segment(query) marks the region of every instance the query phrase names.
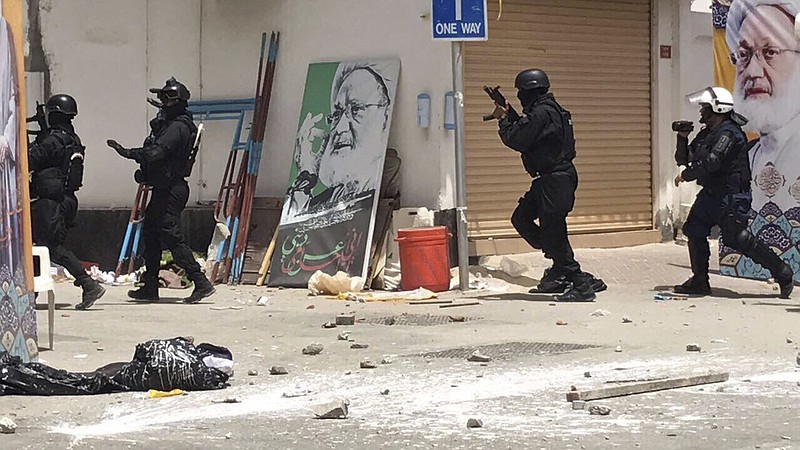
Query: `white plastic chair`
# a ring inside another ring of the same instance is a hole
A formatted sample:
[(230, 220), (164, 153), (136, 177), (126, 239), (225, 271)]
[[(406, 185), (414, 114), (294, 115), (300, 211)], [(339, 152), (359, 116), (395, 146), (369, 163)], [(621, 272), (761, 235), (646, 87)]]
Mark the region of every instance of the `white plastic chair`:
[(39, 276), (34, 276), (34, 292), (38, 293), (47, 292), (48, 304), (48, 327), (49, 349), (53, 350), (53, 343), (55, 308), (55, 295), (54, 290), (55, 284), (51, 275), (51, 265), (48, 247), (34, 246), (32, 253), (34, 257), (34, 263), (36, 264), (38, 259), (37, 267), (34, 273), (38, 272)]

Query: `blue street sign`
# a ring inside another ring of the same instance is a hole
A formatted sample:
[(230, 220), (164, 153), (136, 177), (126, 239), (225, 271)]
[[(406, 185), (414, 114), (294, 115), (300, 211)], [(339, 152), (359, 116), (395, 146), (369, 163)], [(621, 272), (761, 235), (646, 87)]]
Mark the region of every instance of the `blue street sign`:
[(434, 40), (465, 41), (484, 41), (488, 39), (487, 20), (487, 0), (432, 0), (432, 31)]

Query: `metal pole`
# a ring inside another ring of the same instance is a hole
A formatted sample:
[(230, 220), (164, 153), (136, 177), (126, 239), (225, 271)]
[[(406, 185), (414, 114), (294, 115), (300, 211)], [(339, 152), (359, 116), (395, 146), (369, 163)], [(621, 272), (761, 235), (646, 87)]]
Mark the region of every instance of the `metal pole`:
[(460, 290), (466, 292), (469, 288), (469, 254), (467, 230), (467, 210), (465, 156), (465, 138), (463, 100), (463, 63), (462, 59), (463, 41), (455, 41), (451, 43), (452, 55), (452, 68), (453, 80), (455, 129), (456, 197), (457, 224)]

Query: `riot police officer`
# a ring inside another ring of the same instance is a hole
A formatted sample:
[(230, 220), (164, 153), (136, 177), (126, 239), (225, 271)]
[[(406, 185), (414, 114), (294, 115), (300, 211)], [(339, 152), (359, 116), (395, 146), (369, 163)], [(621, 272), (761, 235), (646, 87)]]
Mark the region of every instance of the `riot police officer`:
[(51, 97), (46, 103), (41, 120), (46, 126), (38, 135), (29, 150), (28, 159), (31, 176), (30, 188), (31, 194), (31, 210), (33, 239), (36, 244), (48, 247), (52, 261), (65, 267), (75, 278), (75, 285), (82, 287), (82, 300), (75, 309), (84, 310), (89, 308), (105, 293), (105, 289), (88, 275), (73, 252), (63, 246), (68, 228), (73, 226), (78, 208), (76, 193), (82, 185), (84, 166), (85, 149), (74, 129), (72, 119), (78, 115), (77, 104), (73, 97), (62, 93)]
[(158, 100), (148, 99), (150, 103), (160, 108), (157, 116), (150, 122), (151, 132), (141, 148), (125, 148), (112, 139), (106, 142), (122, 156), (137, 162), (140, 166), (135, 175), (136, 182), (144, 183), (152, 188), (152, 194), (145, 211), (143, 233), (145, 246), (144, 253), (146, 271), (143, 277), (144, 286), (136, 290), (129, 291), (128, 295), (135, 300), (154, 301), (159, 300), (158, 281), (162, 249), (162, 244), (170, 250), (177, 265), (184, 269), (188, 278), (194, 283), (194, 290), (183, 302), (196, 303), (216, 292), (214, 287), (203, 273), (181, 233), (181, 214), (189, 198), (189, 187), (185, 178), (189, 176), (191, 152), (197, 132), (191, 113), (187, 108), (190, 93), (186, 86), (171, 77), (162, 88), (154, 88), (149, 91), (157, 95)]
[(690, 144), (688, 139), (691, 129), (676, 122), (672, 127), (678, 133), (675, 159), (678, 166), (686, 166), (674, 180), (677, 187), (683, 182), (695, 181), (702, 187), (683, 227), (683, 231), (688, 240), (689, 255), (693, 276), (682, 284), (674, 287), (675, 292), (686, 294), (707, 295), (711, 293), (708, 273), (710, 252), (707, 239), (713, 226), (719, 224), (724, 244), (740, 252), (771, 272), (772, 276), (780, 285), (780, 298), (788, 298), (793, 288), (793, 270), (777, 254), (750, 232), (747, 226), (751, 203), (751, 172), (749, 162), (746, 136), (741, 127), (747, 121), (733, 111), (733, 98), (730, 92), (721, 87), (709, 87), (689, 96), (689, 101), (700, 106), (700, 121), (704, 126)]
[(533, 248), (543, 250), (546, 258), (552, 259), (552, 267), (546, 270), (539, 285), (530, 292), (555, 293), (558, 301), (575, 302), (593, 301), (596, 297), (595, 292), (606, 289), (604, 282), (581, 270), (569, 241), (566, 219), (574, 206), (578, 177), (572, 161), (576, 154), (571, 114), (560, 105), (549, 91), (550, 83), (546, 73), (539, 69), (529, 69), (518, 74), (515, 80), (517, 96), (523, 107), (522, 117), (506, 104), (497, 104), (493, 116), (499, 119), (499, 136), (506, 146), (520, 153), (524, 168), (533, 178), (530, 189), (524, 194), (512, 215), (511, 222), (522, 238)]

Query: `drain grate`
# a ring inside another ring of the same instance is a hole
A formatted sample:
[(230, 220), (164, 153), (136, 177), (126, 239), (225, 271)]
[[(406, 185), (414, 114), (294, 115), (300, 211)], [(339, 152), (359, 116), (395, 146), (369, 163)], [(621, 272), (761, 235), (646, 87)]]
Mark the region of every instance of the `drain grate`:
[(512, 357), (535, 355), (558, 354), (579, 350), (598, 348), (602, 347), (598, 345), (562, 343), (532, 342), (510, 342), (510, 343), (486, 345), (480, 346), (455, 348), (446, 350), (413, 355), (414, 356), (429, 358), (454, 358), (463, 359), (469, 356), (477, 350), (482, 354), (490, 357), (494, 359), (508, 359)]
[(401, 315), (368, 319), (366, 323), (378, 325), (411, 326), (432, 326), (471, 321), (480, 320), (480, 317), (469, 317), (459, 316), (457, 321), (452, 320), (454, 316), (422, 314), (403, 314)]

